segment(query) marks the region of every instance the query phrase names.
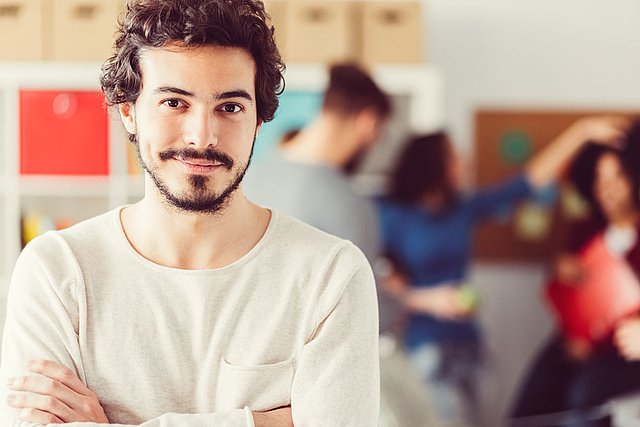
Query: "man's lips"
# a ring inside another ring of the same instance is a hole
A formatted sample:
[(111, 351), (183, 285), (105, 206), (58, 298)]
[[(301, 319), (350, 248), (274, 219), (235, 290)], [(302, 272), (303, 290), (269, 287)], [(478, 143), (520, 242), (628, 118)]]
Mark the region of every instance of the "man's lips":
[(183, 159), (178, 157), (174, 157), (174, 159), (191, 169), (202, 170), (210, 170), (219, 166), (223, 166), (222, 162), (213, 161), (202, 159)]

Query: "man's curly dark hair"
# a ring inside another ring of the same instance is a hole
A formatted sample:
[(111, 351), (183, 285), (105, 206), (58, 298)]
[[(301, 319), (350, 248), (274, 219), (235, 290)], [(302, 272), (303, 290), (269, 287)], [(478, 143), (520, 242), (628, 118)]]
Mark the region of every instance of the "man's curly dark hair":
[(256, 64), (255, 88), (258, 119), (263, 123), (272, 120), (278, 105), (278, 96), (284, 89), (283, 74), (285, 67), (274, 40), (274, 29), (270, 25), (262, 2), (257, 0), (129, 0), (124, 16), (119, 23), (114, 55), (102, 65), (101, 85), (108, 105), (115, 105), (128, 102), (135, 102), (141, 90), (142, 80), (140, 65), (140, 50), (150, 47), (162, 47), (169, 43), (179, 43), (187, 47), (194, 47), (211, 45), (242, 48), (252, 56)]

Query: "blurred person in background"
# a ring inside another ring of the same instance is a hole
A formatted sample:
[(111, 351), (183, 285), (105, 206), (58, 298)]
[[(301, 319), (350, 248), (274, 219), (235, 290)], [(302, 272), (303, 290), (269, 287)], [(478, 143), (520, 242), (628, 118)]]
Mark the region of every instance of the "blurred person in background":
[(283, 134), (278, 142), (278, 147), (286, 147), (290, 141), (294, 139), (296, 135), (300, 132), (301, 128), (292, 128), (287, 131)]
[(324, 95), (321, 111), (314, 120), (298, 132), (285, 136), (282, 143), (265, 159), (256, 163), (246, 176), (243, 188), (250, 199), (257, 203), (283, 211), (322, 230), (351, 241), (363, 251), (372, 264), (380, 250), (377, 216), (374, 205), (353, 191), (345, 170), (375, 143), (391, 113), (391, 103), (387, 96), (364, 70), (355, 64), (347, 63), (332, 66), (329, 71), (329, 83)]
[(467, 194), (461, 193), (458, 160), (448, 136), (444, 133), (415, 137), (409, 141), (392, 175), (387, 196), (379, 200), (384, 250), (392, 266), (384, 288), (405, 307), (408, 314), (404, 340), (414, 366), (434, 397), (439, 417), (448, 425), (463, 426), (475, 425), (478, 416), (476, 384), (481, 352), (479, 329), (474, 319), (473, 305), (459, 290), (466, 279), (471, 253), (471, 239), (475, 226), (508, 205), (512, 205), (551, 183), (586, 142), (591, 140), (613, 145), (621, 139), (628, 123), (625, 119), (601, 117), (578, 120), (529, 161), (521, 174), (505, 182)]
[[(514, 424), (543, 426), (560, 424), (559, 420), (572, 415), (574, 420), (561, 425), (602, 427), (612, 425), (608, 415), (598, 415), (598, 406), (617, 396), (640, 390), (640, 313), (636, 313), (617, 323), (612, 334), (594, 343), (571, 337), (556, 332), (537, 357), (530, 370), (513, 410)], [(579, 255), (595, 238), (602, 238), (609, 253), (624, 260), (636, 276), (640, 278), (640, 242), (638, 238), (640, 229), (640, 123), (636, 123), (629, 132), (622, 152), (610, 147), (594, 145), (587, 146), (576, 158), (568, 174), (576, 188), (591, 206), (591, 217), (572, 228), (566, 252), (558, 256), (555, 263), (554, 275), (560, 285), (578, 287), (588, 273)]]
[[(378, 219), (375, 207), (371, 200), (354, 193), (348, 176), (357, 166), (364, 153), (375, 143), (391, 113), (391, 104), (388, 97), (364, 70), (352, 63), (333, 65), (329, 72), (330, 76), (321, 111), (311, 123), (302, 129), (287, 132), (269, 157), (253, 165), (246, 178), (243, 187), (248, 197), (258, 203), (284, 211), (320, 229), (351, 241), (361, 248), (372, 264), (381, 254)], [(396, 345), (391, 337), (384, 335), (380, 340), (381, 388), (381, 426), (437, 426), (425, 402), (430, 398), (416, 379), (402, 348)], [(380, 329), (383, 333), (389, 331), (396, 315), (397, 303), (379, 292)]]

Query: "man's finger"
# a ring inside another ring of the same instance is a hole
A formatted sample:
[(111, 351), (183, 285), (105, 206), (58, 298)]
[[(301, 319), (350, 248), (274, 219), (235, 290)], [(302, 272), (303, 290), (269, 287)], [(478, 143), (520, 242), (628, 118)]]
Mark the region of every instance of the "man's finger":
[(91, 393), (89, 390), (73, 371), (62, 365), (56, 362), (45, 360), (33, 360), (27, 363), (27, 367), (31, 372), (38, 373), (47, 377), (58, 381), (77, 393), (87, 396)]
[(65, 404), (54, 397), (32, 393), (19, 393), (17, 394), (9, 394), (7, 397), (7, 404), (13, 408), (24, 409), (34, 409), (53, 415), (61, 420), (69, 419), (73, 411)]
[(45, 395), (54, 397), (71, 407), (74, 406), (69, 402), (74, 402), (78, 400), (79, 394), (75, 392), (57, 380), (48, 377), (36, 376), (26, 376), (24, 377), (20, 377), (12, 378), (7, 381), (7, 385), (11, 390), (25, 392), (35, 393), (41, 395)]
[(63, 424), (64, 422), (59, 418), (52, 414), (32, 408), (27, 408), (29, 409), (24, 409), (19, 412), (18, 417), (20, 419), (27, 422), (39, 424)]

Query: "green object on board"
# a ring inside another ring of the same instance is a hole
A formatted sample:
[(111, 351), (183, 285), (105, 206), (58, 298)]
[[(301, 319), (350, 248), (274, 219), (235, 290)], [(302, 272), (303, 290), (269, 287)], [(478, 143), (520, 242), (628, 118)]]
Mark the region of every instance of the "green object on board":
[(499, 150), (501, 159), (506, 163), (512, 165), (520, 165), (526, 162), (530, 157), (533, 151), (533, 145), (530, 137), (526, 132), (520, 131), (507, 131), (502, 137), (499, 144)]
[(478, 305), (479, 301), (479, 296), (477, 291), (473, 288), (468, 285), (464, 285), (458, 289), (458, 298), (460, 303), (464, 309), (472, 311), (476, 309)]

